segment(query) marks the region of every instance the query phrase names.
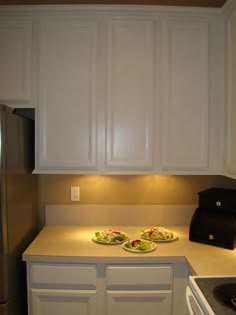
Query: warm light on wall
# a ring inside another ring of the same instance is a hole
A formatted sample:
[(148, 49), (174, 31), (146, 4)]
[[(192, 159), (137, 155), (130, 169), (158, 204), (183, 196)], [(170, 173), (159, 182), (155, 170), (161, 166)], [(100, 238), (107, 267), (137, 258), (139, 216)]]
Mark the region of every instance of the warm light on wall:
[(39, 175), (39, 201), (42, 207), (46, 204), (54, 204), (61, 203), (68, 204), (72, 203), (70, 199), (70, 187), (75, 186), (80, 187), (80, 204), (169, 204), (196, 204), (198, 200), (198, 192), (211, 187), (220, 187), (236, 189), (236, 181), (222, 176), (195, 176), (139, 175), (121, 175), (117, 176), (113, 175)]

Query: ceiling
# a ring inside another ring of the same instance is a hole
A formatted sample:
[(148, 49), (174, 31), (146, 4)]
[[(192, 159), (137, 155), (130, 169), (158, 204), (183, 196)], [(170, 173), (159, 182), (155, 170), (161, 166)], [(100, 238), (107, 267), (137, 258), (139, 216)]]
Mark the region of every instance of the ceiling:
[(201, 7), (214, 7), (219, 8), (223, 6), (227, 0), (0, 0), (0, 5), (38, 5), (45, 4), (43, 5), (52, 4), (105, 4), (110, 5), (108, 4), (113, 4), (146, 5), (155, 5), (178, 6)]

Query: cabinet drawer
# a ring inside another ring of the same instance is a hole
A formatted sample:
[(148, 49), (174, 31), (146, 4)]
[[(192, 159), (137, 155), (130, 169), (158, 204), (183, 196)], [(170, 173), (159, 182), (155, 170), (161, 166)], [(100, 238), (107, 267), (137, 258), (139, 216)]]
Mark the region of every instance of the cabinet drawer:
[(81, 286), (91, 286), (95, 287), (96, 285), (97, 272), (96, 271), (96, 266), (91, 265), (87, 266), (76, 265), (70, 264), (66, 265), (54, 264), (32, 264), (30, 268), (30, 280), (32, 285), (51, 285), (58, 286), (56, 285)]
[(108, 287), (114, 287), (125, 286), (129, 287), (134, 286), (141, 286), (147, 288), (156, 288), (161, 287), (170, 288), (172, 285), (172, 274), (173, 274), (171, 266), (126, 266), (122, 267), (118, 266), (108, 266), (106, 272), (106, 283)]

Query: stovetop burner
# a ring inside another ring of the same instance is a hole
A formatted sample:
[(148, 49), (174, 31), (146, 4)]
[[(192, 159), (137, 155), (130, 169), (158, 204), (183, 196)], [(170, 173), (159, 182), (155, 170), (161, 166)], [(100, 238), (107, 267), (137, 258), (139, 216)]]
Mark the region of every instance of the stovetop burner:
[(233, 303), (235, 300), (232, 301), (230, 300), (236, 298), (236, 277), (217, 277), (204, 278), (194, 278), (198, 286), (199, 287), (208, 303), (216, 315), (236, 315), (236, 307), (234, 307)]
[(232, 308), (236, 311), (236, 283), (228, 283), (217, 286), (213, 289), (213, 293), (217, 300), (221, 303)]

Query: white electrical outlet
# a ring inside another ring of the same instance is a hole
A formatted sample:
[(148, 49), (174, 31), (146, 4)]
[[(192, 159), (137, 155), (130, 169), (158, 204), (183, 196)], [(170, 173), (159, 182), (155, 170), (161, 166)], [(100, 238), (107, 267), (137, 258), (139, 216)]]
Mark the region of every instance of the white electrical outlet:
[(80, 201), (80, 187), (71, 187), (71, 201)]

